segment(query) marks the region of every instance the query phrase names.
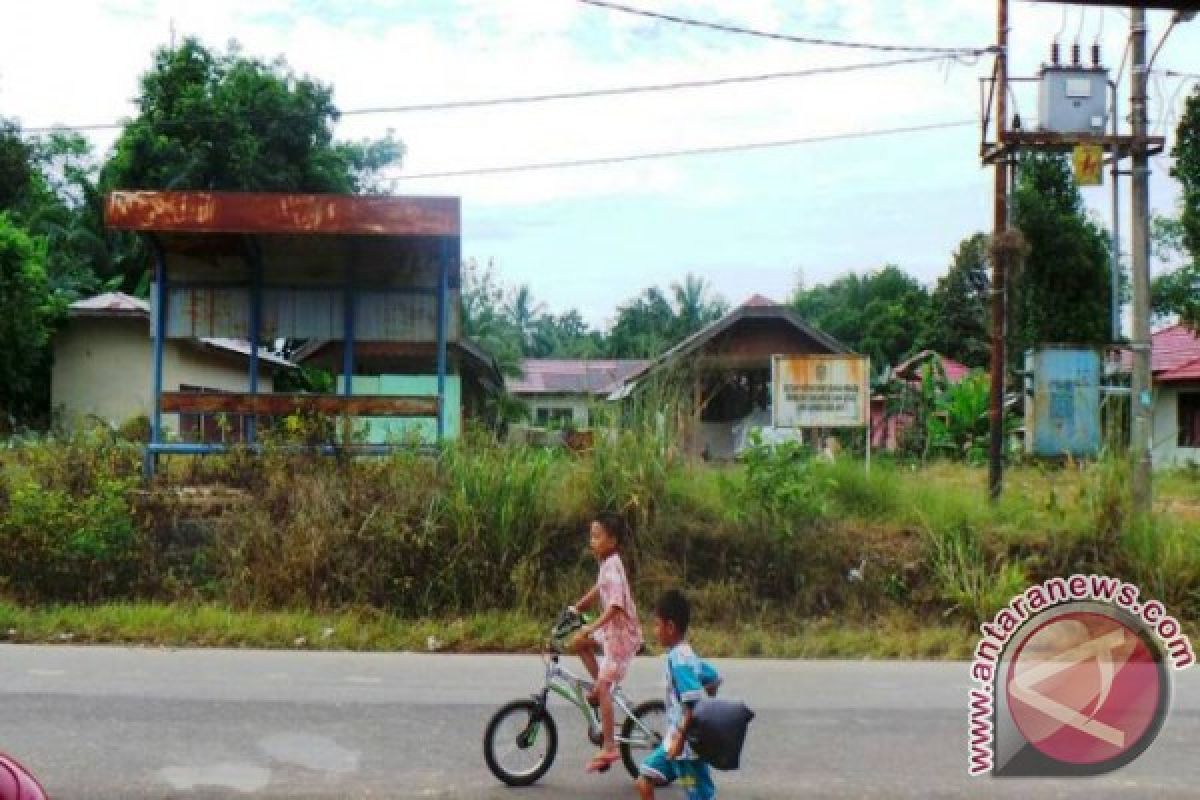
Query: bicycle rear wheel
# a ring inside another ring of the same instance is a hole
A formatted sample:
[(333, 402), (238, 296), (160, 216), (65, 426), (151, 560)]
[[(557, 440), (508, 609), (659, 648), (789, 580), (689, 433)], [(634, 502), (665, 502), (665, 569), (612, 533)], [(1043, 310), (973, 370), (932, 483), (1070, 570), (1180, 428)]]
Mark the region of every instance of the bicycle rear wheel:
[(639, 774), (640, 762), (662, 743), (666, 728), (666, 708), (663, 700), (650, 700), (635, 706), (630, 717), (624, 720), (621, 731), (621, 740), (619, 748), (623, 762), (630, 775), (636, 779)]
[(484, 734), (484, 756), (489, 770), (501, 781), (509, 786), (520, 787), (532, 785), (548, 771), (556, 756), (558, 739), (556, 726), (552, 717), (539, 703), (532, 699), (518, 699), (500, 708), (489, 721)]

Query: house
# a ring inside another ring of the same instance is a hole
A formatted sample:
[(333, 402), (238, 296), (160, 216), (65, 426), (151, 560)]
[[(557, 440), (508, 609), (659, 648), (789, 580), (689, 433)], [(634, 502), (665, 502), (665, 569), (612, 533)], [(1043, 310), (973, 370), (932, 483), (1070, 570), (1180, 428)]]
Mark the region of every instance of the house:
[[(79, 301), (69, 307), (67, 325), (55, 336), (52, 381), (52, 406), (61, 420), (69, 426), (91, 419), (116, 427), (137, 416), (148, 416), (152, 406), (152, 342), (150, 334), (150, 308), (146, 301), (116, 291)], [(232, 338), (166, 339), (163, 360), (163, 386), (169, 390), (203, 392), (227, 391), (246, 392), (249, 386), (250, 346)], [(165, 424), (180, 438), (192, 441), (239, 441), (242, 434), (242, 417), (219, 420), (213, 416), (164, 414)], [(291, 362), (261, 350), (259, 354), (259, 388), (265, 392), (273, 392), (275, 372), (293, 367)]]
[(520, 378), (508, 378), (507, 386), (509, 393), (523, 402), (529, 409), (532, 422), (539, 427), (564, 427), (587, 428), (593, 425), (592, 413), (597, 404), (606, 402), (609, 395), (618, 389), (629, 376), (645, 368), (651, 362), (644, 360), (596, 360), (529, 359), (522, 361)]
[[(925, 368), (938, 362), (948, 384), (957, 384), (970, 374), (971, 369), (965, 365), (931, 350), (924, 350), (892, 368), (891, 375), (894, 382), (898, 382), (914, 399), (920, 392)], [(914, 414), (906, 409), (888, 409), (888, 398), (880, 394), (872, 395), (871, 410), (872, 448), (893, 451), (897, 449), (904, 433), (912, 425), (915, 418)]]
[(772, 356), (851, 354), (848, 347), (803, 321), (793, 309), (756, 294), (724, 316), (682, 341), (658, 358), (630, 374), (611, 398), (634, 401), (638, 396), (651, 396), (658, 414), (664, 412), (662, 397), (654, 398), (647, 391), (656, 386), (680, 401), (673, 404), (673, 424), (678, 428), (691, 455), (717, 460), (733, 459), (745, 446), (750, 429), (771, 427)]
[[(355, 343), (352, 387), (353, 395), (437, 397), (436, 350), (434, 344), (390, 341), (360, 341)], [(445, 386), (446, 407), (444, 436), (448, 439), (458, 438), (467, 419), (487, 420), (490, 416), (490, 400), (503, 391), (504, 381), (495, 358), (471, 340), (461, 338), (448, 344), (448, 369)], [(437, 441), (437, 417), (378, 418), (365, 416), (361, 429), (368, 444), (383, 444), (415, 437), (425, 444)], [(300, 364), (328, 369), (337, 376), (337, 392), (344, 390), (342, 345), (337, 341), (312, 341), (301, 348), (293, 357)]]
[[(1154, 467), (1170, 467), (1200, 464), (1200, 334), (1184, 325), (1178, 324), (1153, 333), (1151, 365), (1153, 388), (1152, 456)], [(1126, 364), (1131, 364), (1131, 358), (1127, 353), (1124, 360)]]

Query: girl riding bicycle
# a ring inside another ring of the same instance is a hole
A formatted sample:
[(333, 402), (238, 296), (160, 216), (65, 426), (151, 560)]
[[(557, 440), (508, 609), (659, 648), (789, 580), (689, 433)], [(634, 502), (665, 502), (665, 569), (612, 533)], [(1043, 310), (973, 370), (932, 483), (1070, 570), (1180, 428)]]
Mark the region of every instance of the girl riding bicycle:
[[(592, 606), (599, 600), (602, 612), (596, 621), (582, 628), (573, 643), (573, 649), (597, 684), (588, 700), (600, 708), (603, 742), (600, 752), (594, 756), (587, 766), (589, 772), (606, 770), (621, 757), (615, 742), (612, 688), (624, 678), (633, 659), (642, 646), (643, 639), (635, 605), (624, 566), (619, 553), (630, 537), (629, 529), (622, 516), (611, 512), (602, 512), (591, 522), (589, 540), (590, 550), (600, 563), (599, 577), (596, 584), (572, 608), (582, 610)], [(597, 661), (596, 650), (603, 654)]]

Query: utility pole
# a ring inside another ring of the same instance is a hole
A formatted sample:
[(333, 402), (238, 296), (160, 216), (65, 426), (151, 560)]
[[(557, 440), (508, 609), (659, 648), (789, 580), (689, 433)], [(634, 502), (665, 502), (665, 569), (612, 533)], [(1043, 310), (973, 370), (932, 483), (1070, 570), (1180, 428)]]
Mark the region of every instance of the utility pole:
[(1132, 275), (1133, 293), (1132, 316), (1132, 340), (1133, 362), (1131, 401), (1132, 410), (1131, 445), (1133, 504), (1135, 513), (1149, 512), (1151, 508), (1151, 452), (1150, 448), (1152, 397), (1151, 372), (1151, 343), (1149, 319), (1149, 163), (1147, 137), (1147, 33), (1145, 8), (1135, 6), (1131, 9), (1132, 75), (1131, 101), (1133, 138), (1132, 149)]
[[(1006, 258), (998, 257), (997, 250), (993, 247), (991, 299), (992, 331), (989, 470), (989, 497), (994, 501), (999, 498), (1003, 488), (1004, 448), (1004, 406), (1006, 363), (1005, 345), (1006, 299)], [(998, 0), (997, 45), (995, 78), (996, 116), (996, 138), (999, 155), (995, 163), (994, 204), (994, 245), (1004, 239), (1008, 228), (1007, 192), (1008, 155), (1005, 151), (1008, 108), (1008, 69), (1007, 60), (1008, 38), (1008, 0)]]

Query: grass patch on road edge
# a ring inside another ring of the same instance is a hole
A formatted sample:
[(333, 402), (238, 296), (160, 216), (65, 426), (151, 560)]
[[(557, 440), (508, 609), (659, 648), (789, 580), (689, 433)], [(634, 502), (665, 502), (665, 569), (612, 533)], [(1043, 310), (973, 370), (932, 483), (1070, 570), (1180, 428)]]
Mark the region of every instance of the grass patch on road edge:
[[(489, 612), (442, 620), (409, 620), (371, 610), (324, 614), (305, 611), (237, 611), (211, 605), (123, 604), (29, 608), (0, 601), (0, 641), (24, 643), (54, 643), (324, 650), (455, 652), (459, 653), (534, 652), (540, 647), (547, 623), (513, 612)], [(697, 650), (709, 657), (931, 659), (967, 658), (974, 645), (974, 635), (962, 626), (931, 627), (919, 625), (915, 619), (897, 615), (881, 619), (872, 625), (848, 625), (830, 619), (808, 620), (795, 626), (746, 626), (728, 630), (697, 627), (691, 637)]]

